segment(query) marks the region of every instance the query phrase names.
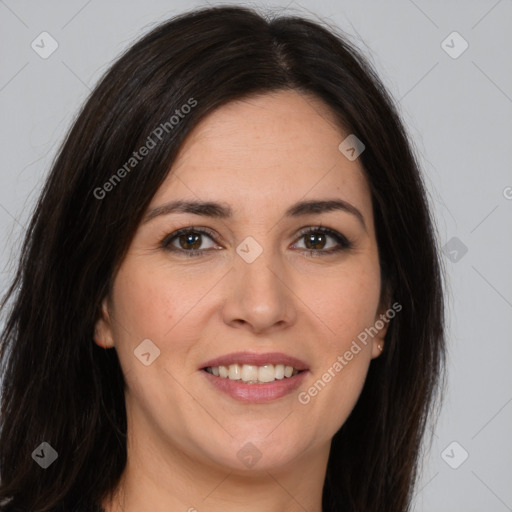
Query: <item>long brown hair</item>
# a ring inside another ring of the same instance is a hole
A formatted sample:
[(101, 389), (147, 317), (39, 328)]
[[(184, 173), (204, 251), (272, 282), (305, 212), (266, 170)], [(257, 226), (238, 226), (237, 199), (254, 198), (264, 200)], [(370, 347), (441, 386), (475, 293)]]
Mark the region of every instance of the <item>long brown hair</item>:
[[(0, 363), (3, 373), (0, 444), (0, 498), (25, 511), (73, 510), (79, 505), (90, 510), (116, 488), (126, 463), (126, 418), (123, 376), (115, 350), (102, 350), (92, 341), (100, 307), (146, 208), (169, 171), (183, 140), (206, 114), (230, 101), (265, 92), (288, 89), (315, 95), (328, 105), (340, 125), (363, 141), (366, 147), (360, 157), (371, 191), (383, 284), (403, 310), (390, 322), (383, 355), (372, 361), (362, 395), (350, 416), (333, 438), (323, 495), (324, 512), (404, 512), (409, 509), (419, 462), (421, 442), (443, 378), (444, 336), (442, 274), (433, 221), (415, 156), (394, 104), (371, 66), (343, 34), (297, 16), (266, 18), (251, 9), (236, 7), (213, 7), (189, 12), (162, 24), (143, 37), (112, 65), (83, 107), (58, 154), (28, 226), (16, 276), (1, 305), (8, 313), (1, 339)], [(119, 181), (112, 178), (157, 127), (169, 123), (163, 139)], [(58, 452), (58, 460), (45, 470), (33, 461), (32, 453), (44, 440)], [(170, 118), (192, 98), (198, 103), (171, 128)]]

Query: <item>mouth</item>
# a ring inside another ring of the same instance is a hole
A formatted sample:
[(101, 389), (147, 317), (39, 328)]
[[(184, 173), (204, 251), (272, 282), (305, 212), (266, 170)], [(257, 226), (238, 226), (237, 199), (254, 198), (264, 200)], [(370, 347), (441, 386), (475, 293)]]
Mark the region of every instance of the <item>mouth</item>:
[(200, 369), (207, 379), (215, 388), (237, 400), (245, 402), (260, 403), (271, 401), (289, 394), (301, 384), (309, 370), (304, 362), (296, 358), (280, 353), (258, 354), (245, 352), (230, 354), (207, 362)]

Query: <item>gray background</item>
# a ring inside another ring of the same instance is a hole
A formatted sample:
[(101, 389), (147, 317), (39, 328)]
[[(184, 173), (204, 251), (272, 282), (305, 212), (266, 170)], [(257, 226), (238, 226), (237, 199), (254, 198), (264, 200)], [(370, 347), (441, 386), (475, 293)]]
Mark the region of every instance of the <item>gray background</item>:
[[(300, 2), (260, 2), (247, 4), (288, 10), (299, 14), (327, 19), (353, 36), (355, 41), (370, 57), (392, 94), (396, 97), (422, 163), (442, 245), (448, 244), (444, 258), (448, 279), (449, 380), (444, 405), (430, 451), (426, 452), (422, 475), (415, 499), (415, 512), (472, 511), (500, 512), (512, 509), (512, 356), (512, 173), (510, 168), (512, 137), (512, 0), (452, 1), (398, 0), (385, 2), (365, 1), (304, 0)], [(155, 0), (132, 2), (88, 0), (56, 1), (0, 0), (0, 100), (1, 116), (0, 207), (0, 287), (8, 281), (26, 222), (58, 147), (81, 103), (112, 60), (134, 40), (156, 23), (201, 3)], [(43, 30), (49, 32), (60, 46), (51, 56), (44, 60), (30, 46)], [(463, 47), (463, 40), (447, 36), (456, 30), (470, 46), (455, 59), (444, 50), (458, 54)], [(461, 465), (465, 452), (470, 455)]]

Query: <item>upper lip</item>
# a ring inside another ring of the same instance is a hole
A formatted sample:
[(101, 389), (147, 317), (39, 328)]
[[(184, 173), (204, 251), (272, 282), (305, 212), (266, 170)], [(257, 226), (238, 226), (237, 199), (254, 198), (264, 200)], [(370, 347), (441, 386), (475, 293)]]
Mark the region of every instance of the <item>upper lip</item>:
[(291, 366), (297, 370), (307, 370), (308, 368), (307, 364), (298, 358), (282, 353), (277, 352), (267, 353), (239, 352), (235, 352), (221, 356), (203, 363), (200, 369), (204, 369), (209, 367), (228, 366), (235, 363), (262, 366), (266, 364), (283, 364), (286, 366)]

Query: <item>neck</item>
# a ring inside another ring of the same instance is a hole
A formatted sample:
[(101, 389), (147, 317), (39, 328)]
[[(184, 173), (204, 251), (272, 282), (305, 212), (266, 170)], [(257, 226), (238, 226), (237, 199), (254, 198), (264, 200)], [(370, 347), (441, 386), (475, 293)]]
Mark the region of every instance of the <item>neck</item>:
[(287, 465), (263, 470), (253, 470), (242, 471), (220, 466), (214, 462), (192, 458), (177, 447), (163, 447), (154, 437), (136, 437), (145, 441), (134, 444), (128, 432), (127, 455), (127, 464), (111, 501), (103, 503), (104, 512), (135, 512), (140, 510), (198, 512), (260, 512), (264, 510), (268, 512), (321, 512), (322, 492), (330, 444), (302, 454)]

